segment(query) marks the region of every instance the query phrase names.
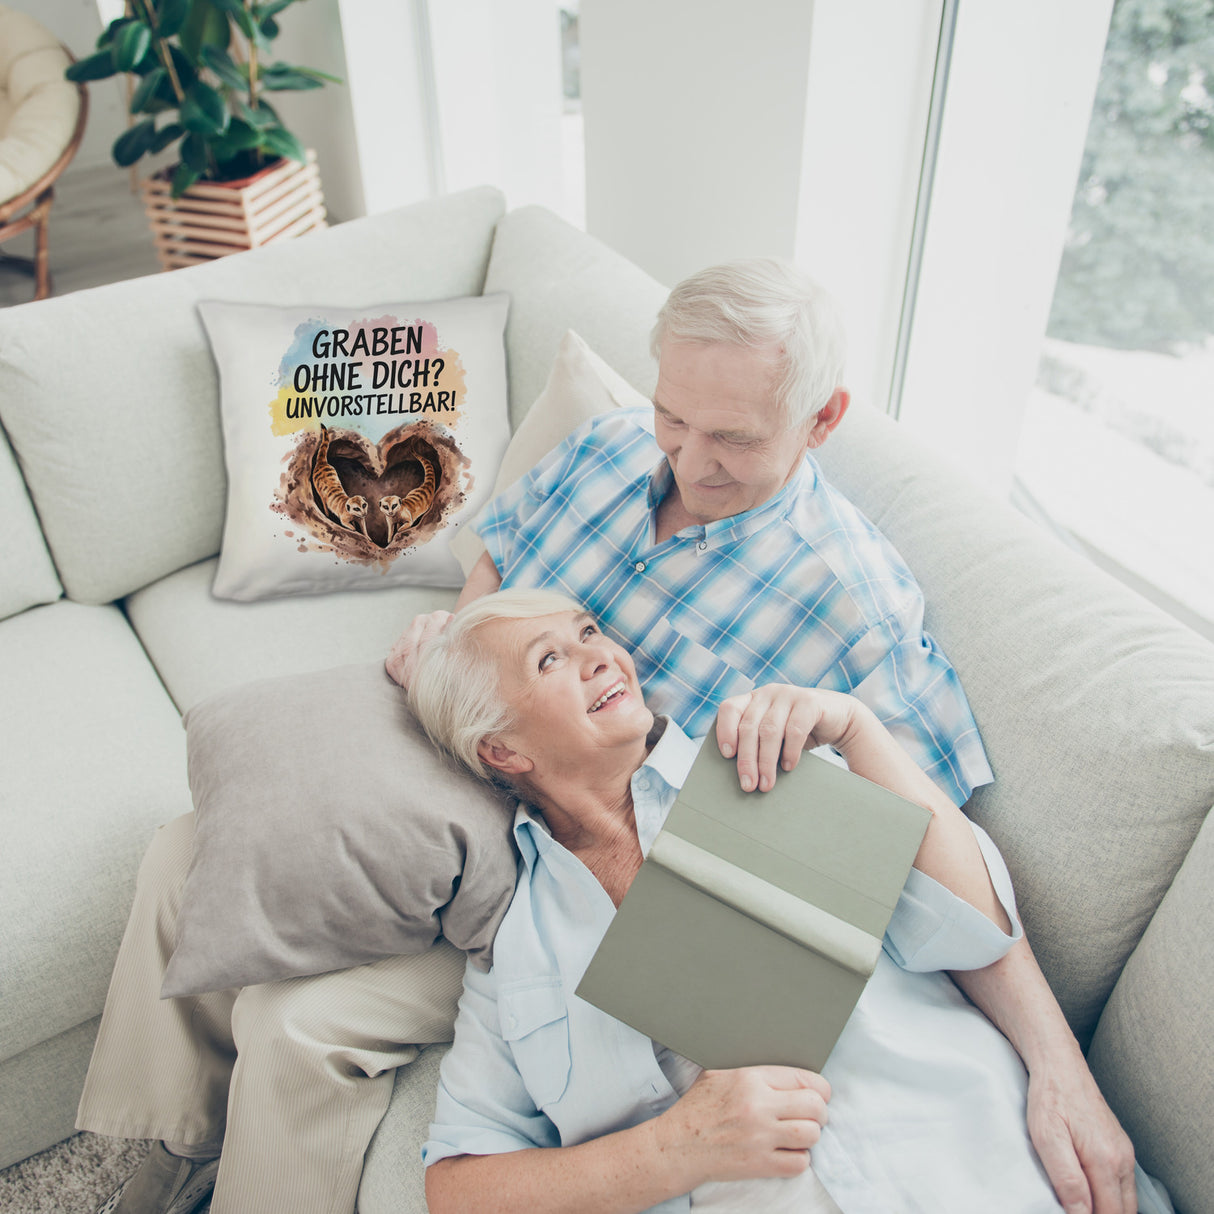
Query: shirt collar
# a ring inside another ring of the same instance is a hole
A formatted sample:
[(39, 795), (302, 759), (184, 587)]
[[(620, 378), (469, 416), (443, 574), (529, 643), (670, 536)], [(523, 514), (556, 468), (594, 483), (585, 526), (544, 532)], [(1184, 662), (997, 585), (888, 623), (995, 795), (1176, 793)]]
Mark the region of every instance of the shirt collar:
[[(691, 740), (671, 718), (659, 715), (655, 720), (654, 734), (658, 736), (645, 761), (632, 776), (631, 785), (639, 839), (645, 855), (662, 825), (700, 748), (700, 740)], [(523, 861), (530, 873), (538, 859), (557, 846), (541, 816), (521, 801), (515, 814), (514, 833)]]
[[(789, 512), (799, 495), (811, 493), (817, 488), (818, 472), (816, 463), (807, 452), (794, 476), (774, 497), (749, 511), (703, 525), (690, 526), (676, 533), (680, 537), (702, 540), (714, 546), (743, 540)], [(665, 496), (675, 488), (672, 469), (664, 456), (650, 475), (646, 502), (656, 525), (656, 511)]]

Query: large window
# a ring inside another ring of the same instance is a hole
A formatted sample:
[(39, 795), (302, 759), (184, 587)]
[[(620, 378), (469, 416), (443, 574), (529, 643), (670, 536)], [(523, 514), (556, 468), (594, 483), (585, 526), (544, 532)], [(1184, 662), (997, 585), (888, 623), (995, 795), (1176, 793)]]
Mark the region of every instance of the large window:
[(1207, 0), (1116, 0), (1036, 384), (1025, 413), (1016, 466), (1020, 501), (1053, 521), (1097, 560), (1203, 631), (1214, 633), (1214, 97), (1214, 4)]

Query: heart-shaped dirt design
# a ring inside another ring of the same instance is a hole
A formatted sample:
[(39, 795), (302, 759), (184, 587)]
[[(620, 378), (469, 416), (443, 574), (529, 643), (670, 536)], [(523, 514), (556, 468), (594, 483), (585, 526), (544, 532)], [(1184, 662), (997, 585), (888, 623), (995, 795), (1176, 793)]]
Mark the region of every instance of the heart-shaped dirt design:
[(301, 543), (301, 548), (317, 546), (359, 563), (390, 562), (406, 550), (430, 540), (453, 507), (462, 505), (470, 488), (469, 462), (446, 430), (424, 421), (395, 428), (375, 443), (357, 431), (325, 428), (302, 433), (290, 457), (273, 508), (303, 526), (318, 544)]

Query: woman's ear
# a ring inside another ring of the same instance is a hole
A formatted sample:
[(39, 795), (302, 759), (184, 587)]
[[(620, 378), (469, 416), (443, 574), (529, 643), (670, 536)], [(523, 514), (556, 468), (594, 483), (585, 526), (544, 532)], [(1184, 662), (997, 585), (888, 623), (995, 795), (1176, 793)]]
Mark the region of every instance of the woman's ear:
[(483, 739), (477, 746), (478, 755), (487, 766), (506, 775), (519, 775), (530, 771), (533, 767), (532, 761), (520, 753), (511, 749), (499, 739)]

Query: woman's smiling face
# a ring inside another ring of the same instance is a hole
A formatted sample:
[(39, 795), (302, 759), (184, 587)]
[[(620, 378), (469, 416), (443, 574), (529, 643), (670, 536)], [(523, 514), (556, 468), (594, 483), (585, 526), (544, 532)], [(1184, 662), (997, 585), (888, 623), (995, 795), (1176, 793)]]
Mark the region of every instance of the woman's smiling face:
[(602, 633), (590, 613), (569, 611), (535, 618), (494, 620), (476, 631), (479, 646), (499, 671), (499, 690), (515, 721), (499, 741), (528, 759), (537, 772), (554, 772), (584, 765), (596, 765), (612, 751), (632, 752), (639, 742), (643, 747), (654, 717), (645, 706), (633, 662), (628, 652)]

